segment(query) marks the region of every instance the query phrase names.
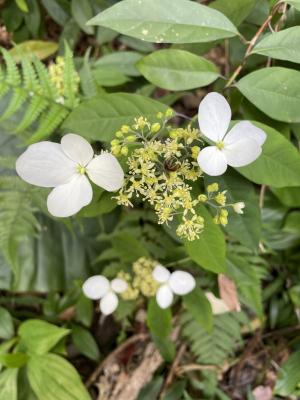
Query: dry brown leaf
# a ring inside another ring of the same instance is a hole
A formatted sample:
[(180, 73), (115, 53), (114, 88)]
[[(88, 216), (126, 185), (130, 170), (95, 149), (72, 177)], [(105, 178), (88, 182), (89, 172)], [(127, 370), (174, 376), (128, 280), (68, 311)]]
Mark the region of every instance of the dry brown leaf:
[(223, 274), (219, 274), (218, 277), (219, 290), (221, 299), (223, 300), (228, 307), (230, 311), (240, 311), (241, 307), (238, 298), (236, 286), (234, 282)]

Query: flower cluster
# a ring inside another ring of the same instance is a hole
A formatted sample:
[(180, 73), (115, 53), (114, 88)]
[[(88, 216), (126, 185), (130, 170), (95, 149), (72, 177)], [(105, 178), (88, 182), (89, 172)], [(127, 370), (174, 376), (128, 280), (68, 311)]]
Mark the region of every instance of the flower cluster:
[[(65, 100), (65, 81), (64, 77), (65, 69), (65, 61), (63, 57), (59, 56), (55, 59), (55, 63), (51, 63), (48, 68), (48, 72), (49, 74), (50, 80), (54, 85), (58, 94), (57, 102), (64, 104)], [(70, 81), (72, 82), (72, 89), (74, 92), (74, 94), (77, 94), (79, 88), (79, 84), (80, 80), (79, 76), (75, 69), (74, 69), (73, 73), (73, 77)]]

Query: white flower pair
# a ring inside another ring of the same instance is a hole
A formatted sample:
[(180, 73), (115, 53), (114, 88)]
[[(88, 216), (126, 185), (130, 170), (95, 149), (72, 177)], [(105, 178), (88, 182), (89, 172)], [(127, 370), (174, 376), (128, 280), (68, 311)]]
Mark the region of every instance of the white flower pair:
[(47, 206), (50, 213), (57, 217), (67, 217), (75, 214), (83, 207), (89, 204), (92, 200), (93, 193), (91, 184), (86, 176), (97, 185), (108, 191), (116, 191), (122, 187), (124, 178), (124, 173), (117, 159), (111, 153), (103, 153), (95, 157), (92, 146), (81, 136), (74, 134), (66, 134), (61, 140), (60, 144), (47, 141), (40, 142), (29, 146), (27, 150), (19, 157), (16, 163), (16, 170), (18, 174), (22, 179), (31, 184), (43, 187), (55, 187), (50, 193), (47, 200)]
[[(174, 294), (181, 295), (186, 295), (194, 289), (196, 283), (194, 277), (190, 274), (184, 271), (175, 271), (171, 273), (164, 267), (158, 264), (153, 271), (153, 278), (159, 283), (159, 287), (156, 293), (156, 300), (159, 306), (163, 309), (167, 308), (173, 303)], [(117, 278), (109, 282), (108, 279), (101, 275), (95, 275), (86, 280), (83, 285), (83, 291), (86, 296), (87, 297), (93, 300), (100, 300), (100, 309), (103, 314), (108, 315), (114, 312), (118, 305), (118, 299), (117, 295), (127, 290), (128, 286), (124, 280)]]

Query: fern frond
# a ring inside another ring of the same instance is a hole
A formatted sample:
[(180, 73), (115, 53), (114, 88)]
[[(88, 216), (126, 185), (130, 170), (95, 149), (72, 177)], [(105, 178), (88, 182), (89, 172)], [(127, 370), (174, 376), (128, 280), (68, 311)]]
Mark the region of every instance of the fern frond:
[(47, 108), (48, 104), (46, 100), (41, 97), (37, 96), (33, 96), (31, 100), (30, 104), (25, 113), (20, 123), (17, 127), (14, 133), (18, 133), (23, 131), (35, 122), (43, 111)]
[(6, 81), (8, 85), (15, 86), (19, 86), (21, 83), (21, 76), (18, 69), (17, 65), (14, 60), (10, 54), (6, 49), (2, 48), (1, 51), (3, 55), (3, 57), (5, 61), (7, 70), (6, 71)]
[(59, 96), (55, 86), (51, 84), (47, 69), (44, 65), (38, 58), (34, 58), (33, 62), (39, 79), (41, 95), (42, 95), (55, 101)]
[(9, 85), (7, 85), (4, 81), (0, 81), (0, 98), (1, 98), (7, 94), (10, 89)]
[(20, 108), (27, 98), (27, 94), (26, 93), (23, 89), (19, 87), (15, 87), (13, 90), (11, 98), (9, 102), (9, 104), (5, 111), (0, 118), (0, 121), (2, 121), (8, 118), (9, 118), (17, 112)]
[(29, 144), (39, 141), (49, 136), (61, 123), (65, 119), (69, 112), (67, 109), (62, 107), (58, 104), (53, 103), (48, 111), (45, 112), (41, 119), (39, 127), (37, 131), (26, 143)]
[(194, 318), (189, 312), (185, 312), (181, 318), (182, 334), (189, 344), (191, 351), (196, 358), (196, 361), (201, 364), (210, 364), (219, 365), (223, 363), (228, 357), (233, 355), (238, 346), (242, 345), (241, 326), (248, 321), (244, 313), (227, 313), (220, 315), (214, 316), (214, 323), (212, 332), (210, 334), (205, 330), (196, 322)]
[(31, 62), (25, 57), (24, 59), (23, 57), (21, 64), (22, 68), (23, 82), (24, 89), (30, 92), (38, 91), (40, 86), (38, 81), (37, 78), (35, 70)]
[(75, 68), (73, 59), (73, 55), (68, 45), (66, 43), (65, 48), (65, 56), (64, 60), (65, 62), (63, 78), (64, 84), (64, 90), (65, 104), (67, 107), (74, 108), (76, 105), (76, 95), (78, 83), (75, 78), (77, 78), (77, 74)]

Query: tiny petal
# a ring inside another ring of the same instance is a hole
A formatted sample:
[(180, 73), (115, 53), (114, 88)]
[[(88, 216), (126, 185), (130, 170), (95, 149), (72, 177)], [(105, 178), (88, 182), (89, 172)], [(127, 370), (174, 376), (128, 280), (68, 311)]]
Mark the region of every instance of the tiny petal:
[(195, 287), (196, 283), (194, 278), (190, 273), (183, 271), (176, 271), (171, 274), (171, 276), (169, 282), (170, 287), (172, 291), (176, 294), (181, 295), (185, 295), (192, 291)]
[(103, 314), (106, 315), (112, 314), (116, 309), (118, 305), (118, 298), (116, 294), (114, 292), (110, 291), (100, 300), (100, 309)]
[(91, 298), (89, 299), (97, 300), (103, 297), (109, 290), (110, 285), (108, 279), (105, 277), (101, 275), (96, 275), (87, 279), (84, 283), (82, 289), (86, 297)]
[(165, 285), (160, 286), (156, 293), (156, 300), (158, 304), (162, 309), (166, 309), (167, 308), (172, 304), (173, 298), (174, 297), (172, 292), (168, 284), (163, 284)]
[(221, 141), (225, 135), (228, 129), (231, 118), (231, 110), (229, 105), (225, 97), (216, 92), (212, 92), (204, 97), (199, 106), (198, 117), (200, 130), (207, 138), (215, 142)]
[(66, 184), (60, 185), (53, 189), (48, 196), (47, 201), (47, 205), (49, 213), (57, 217), (68, 217), (73, 215), (77, 213), (83, 207), (87, 205), (91, 202), (93, 194), (91, 185), (87, 178), (83, 175), (76, 174), (70, 182)]
[(232, 205), (234, 211), (238, 214), (244, 214), (243, 210), (245, 207), (245, 203), (243, 202), (236, 202), (238, 203), (234, 203), (233, 206)]
[(214, 315), (221, 314), (225, 313), (230, 311), (228, 307), (225, 302), (221, 299), (217, 298), (214, 294), (210, 292), (206, 292), (205, 294), (210, 303), (211, 307), (212, 307), (212, 311)]
[(25, 181), (31, 184), (43, 187), (54, 187), (69, 182), (76, 172), (76, 163), (68, 158), (63, 152), (60, 144), (44, 141), (30, 145), (25, 152), (20, 155), (16, 163), (16, 170), (19, 176)]
[(153, 278), (159, 283), (166, 283), (169, 279), (171, 274), (165, 267), (161, 265), (157, 265), (154, 269), (152, 273)]
[(227, 162), (225, 157), (222, 151), (215, 146), (208, 146), (199, 152), (197, 160), (200, 167), (205, 173), (211, 176), (215, 176), (222, 175), (226, 171), (227, 167)]
[(227, 134), (224, 140), (225, 145), (226, 144), (230, 144), (243, 139), (252, 139), (256, 141), (261, 147), (265, 141), (267, 137), (266, 133), (261, 129), (252, 124), (251, 122), (247, 121), (241, 121), (236, 124)]
[(127, 290), (128, 289), (128, 285), (127, 282), (122, 279), (118, 278), (116, 278), (111, 281), (111, 288), (114, 292), (119, 293), (121, 293)]
[(237, 141), (230, 144), (226, 144), (224, 140), (225, 146), (223, 150), (222, 150), (226, 158), (228, 165), (235, 167), (241, 167), (250, 164), (258, 158), (262, 154), (262, 149), (260, 145), (255, 140), (251, 139), (243, 139), (238, 141)]
[(124, 173), (117, 159), (112, 154), (108, 153), (103, 153), (92, 160), (87, 166), (87, 173), (90, 179), (97, 185), (108, 191), (114, 191), (118, 190), (122, 187), (124, 180)]
[(82, 166), (85, 166), (92, 160), (94, 153), (92, 146), (82, 137), (76, 134), (71, 133), (62, 137), (61, 142), (62, 149), (65, 154), (71, 159)]

